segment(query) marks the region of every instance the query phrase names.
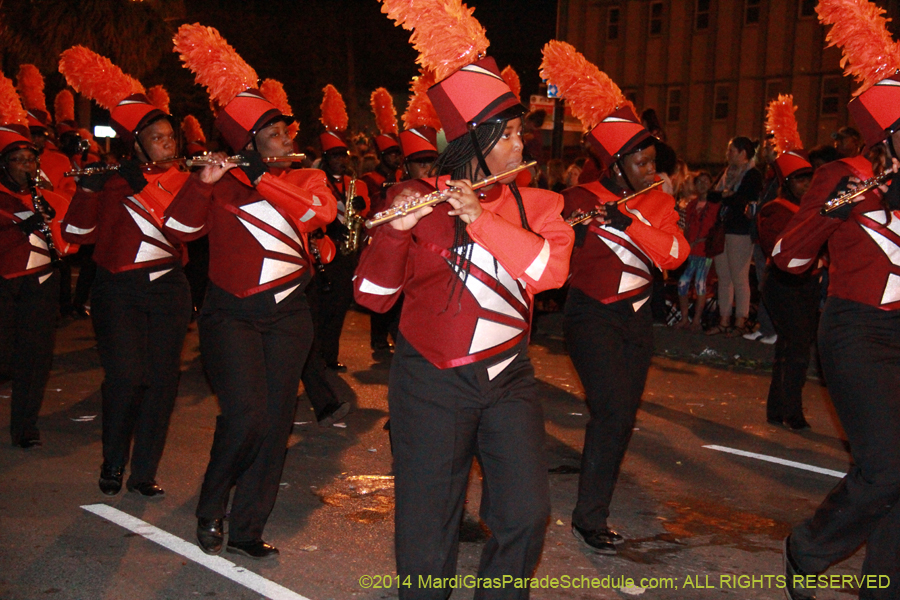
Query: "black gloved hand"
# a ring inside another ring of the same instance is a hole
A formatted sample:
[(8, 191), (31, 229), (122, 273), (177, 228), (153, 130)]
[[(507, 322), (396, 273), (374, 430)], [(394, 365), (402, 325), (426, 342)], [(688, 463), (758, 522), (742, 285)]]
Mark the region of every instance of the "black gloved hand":
[(258, 180), (264, 173), (268, 172), (268, 167), (264, 162), (259, 152), (255, 151), (243, 151), (240, 155), (242, 162), (248, 164), (239, 166), (248, 177), (251, 183), (255, 185)]
[[(84, 175), (79, 177), (78, 184), (84, 189), (95, 192), (99, 192), (104, 187), (106, 183), (115, 173), (112, 169), (104, 172), (98, 173), (91, 175)], [(96, 162), (85, 165), (85, 169), (90, 168), (99, 168), (107, 166), (100, 162)]]
[[(828, 217), (846, 221), (855, 207), (857, 202), (849, 202), (834, 210), (826, 212), (823, 207), (821, 214)], [(829, 197), (829, 201), (849, 191), (849, 176), (844, 176), (838, 183)]]
[(582, 247), (586, 239), (588, 231), (588, 223), (583, 223), (574, 226), (573, 228), (575, 235), (574, 246), (579, 248)]
[(354, 211), (358, 214), (365, 210), (366, 206), (365, 199), (361, 196), (356, 196), (351, 199), (350, 203), (351, 203)]
[(44, 221), (43, 217), (39, 214), (32, 214), (30, 217), (17, 224), (21, 231), (27, 236), (41, 228)]
[(134, 193), (140, 193), (148, 183), (141, 168), (140, 163), (134, 159), (122, 160), (117, 172), (129, 185)]
[(605, 205), (607, 217), (606, 216), (607, 225), (613, 228), (624, 232), (632, 223), (633, 219), (621, 212), (618, 205), (614, 202), (606, 203)]
[(890, 210), (900, 210), (900, 174), (895, 174), (892, 179), (887, 192), (884, 197), (884, 201)]

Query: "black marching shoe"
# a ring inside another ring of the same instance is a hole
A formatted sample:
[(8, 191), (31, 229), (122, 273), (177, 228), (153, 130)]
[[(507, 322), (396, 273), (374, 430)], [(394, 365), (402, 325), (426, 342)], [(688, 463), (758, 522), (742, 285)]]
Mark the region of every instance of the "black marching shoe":
[(246, 542), (234, 542), (229, 540), (226, 547), (227, 552), (242, 555), (250, 558), (259, 560), (273, 558), (279, 554), (279, 550), (275, 547), (261, 540)]
[(615, 555), (617, 552), (615, 545), (623, 542), (624, 538), (619, 534), (607, 527), (596, 530), (585, 530), (573, 524), (572, 529), (573, 535), (582, 542), (596, 551), (600, 554)]
[(803, 416), (795, 418), (785, 418), (784, 424), (790, 429), (794, 431), (800, 431), (808, 429), (812, 429), (810, 425)]
[(212, 519), (198, 518), (196, 534), (199, 546), (206, 554), (215, 555), (219, 554), (222, 549), (224, 537), (223, 528), (223, 519)]
[(331, 370), (337, 372), (347, 372), (347, 367), (343, 363), (337, 362), (326, 363), (326, 367)]
[(98, 484), (102, 493), (109, 496), (114, 496), (120, 492), (122, 485), (124, 467), (112, 467), (104, 463), (101, 468), (101, 472)]
[(785, 579), (785, 587), (784, 589), (787, 600), (816, 600), (815, 586), (811, 588), (806, 586), (806, 578), (807, 574), (802, 572), (796, 565), (790, 553), (790, 549), (789, 544), (790, 536), (784, 539), (783, 548), (783, 568)]
[(42, 446), (41, 440), (37, 438), (22, 438), (17, 442), (12, 445), (19, 447), (23, 449), (29, 449)]
[(343, 402), (333, 402), (326, 406), (321, 415), (317, 417), (318, 426), (327, 427), (343, 419), (350, 411), (351, 405), (345, 401)]
[(148, 498), (161, 497), (165, 495), (165, 491), (153, 480), (136, 484), (128, 483), (127, 488), (129, 492), (135, 492)]

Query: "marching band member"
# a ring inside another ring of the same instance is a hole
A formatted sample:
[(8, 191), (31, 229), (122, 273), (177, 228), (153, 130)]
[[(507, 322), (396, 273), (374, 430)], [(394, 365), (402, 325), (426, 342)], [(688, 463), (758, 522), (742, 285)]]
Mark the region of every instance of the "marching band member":
[(50, 224), (55, 214), (54, 204), (64, 210), (66, 199), (48, 190), (39, 190), (37, 183), (39, 172), (38, 150), (30, 140), (27, 115), (18, 98), (10, 80), (0, 74), (0, 373), (12, 379), (10, 431), (12, 444), (27, 449), (42, 445), (37, 422), (52, 364), (59, 299), (59, 276), (53, 265), (55, 243)]
[[(874, 175), (872, 166), (862, 155), (829, 163), (818, 169), (798, 209), (772, 251), (776, 266), (795, 275), (807, 271), (826, 242), (830, 258), (828, 296), (820, 321), (818, 340), (822, 367), (834, 408), (847, 436), (853, 461), (848, 473), (826, 497), (811, 518), (794, 527), (784, 546), (784, 566), (789, 586), (785, 589), (792, 600), (815, 598), (815, 586), (808, 586), (809, 579), (794, 579), (794, 575), (817, 575), (866, 544), (862, 576), (886, 576), (888, 586), (860, 588), (860, 600), (895, 600), (900, 592), (900, 429), (900, 261), (900, 234), (900, 177), (893, 175), (890, 186), (874, 187), (840, 208), (822, 213), (825, 203), (847, 189), (847, 181), (865, 181)], [(882, 9), (867, 1), (820, 0), (817, 10), (821, 23), (833, 25), (826, 40), (842, 48), (846, 71), (862, 83), (848, 107), (851, 118), (859, 126), (868, 148), (884, 144), (888, 159), (887, 172), (897, 172), (900, 155), (900, 52), (886, 27)]]
[[(333, 259), (325, 265), (325, 277), (316, 280), (309, 290), (309, 294), (316, 332), (316, 344), (328, 368), (337, 372), (343, 372), (348, 369), (339, 359), (339, 344), (345, 318), (353, 299), (353, 272), (357, 265), (358, 249), (348, 245), (351, 223), (347, 218), (348, 202), (354, 205), (350, 208), (358, 217), (368, 214), (370, 203), (367, 187), (364, 182), (357, 180), (350, 168), (348, 147), (344, 137), (348, 122), (345, 103), (339, 92), (330, 84), (324, 88), (323, 101), (321, 105), (321, 121), (326, 131), (319, 138), (323, 154), (320, 168), (325, 171), (328, 183), (337, 201), (337, 219), (328, 225), (326, 235), (338, 250)], [(322, 285), (326, 280), (330, 285), (326, 288)]]
[[(658, 190), (645, 191), (656, 179), (654, 138), (640, 123), (632, 107), (613, 82), (566, 42), (551, 41), (543, 48), (542, 77), (556, 85), (587, 130), (587, 142), (605, 171), (600, 180), (564, 190), (565, 214), (597, 210), (597, 217), (577, 227), (564, 320), (565, 335), (570, 356), (584, 387), (590, 416), (586, 429), (577, 502), (572, 518), (573, 534), (589, 546), (604, 554), (615, 554), (622, 537), (608, 527), (609, 506), (646, 381), (653, 350), (652, 318), (649, 304), (654, 268), (674, 269), (686, 259), (690, 249), (677, 224), (674, 198)], [(641, 194), (621, 205), (618, 201), (635, 192)]]
[(182, 268), (182, 246), (165, 234), (162, 223), (165, 209), (177, 195), (190, 195), (223, 176), (220, 170), (209, 167), (194, 175), (180, 171), (172, 160), (178, 152), (170, 117), (150, 103), (141, 85), (108, 60), (80, 45), (62, 52), (59, 69), (73, 88), (109, 110), (111, 125), (129, 146), (133, 156), (115, 169), (82, 177), (64, 222), (64, 236), (71, 242), (96, 245), (93, 258), (98, 267), (92, 290), (92, 318), (105, 377), (102, 385), (103, 457), (99, 486), (104, 495), (118, 494), (131, 449), (131, 472), (126, 483), (128, 490), (149, 497), (163, 496), (164, 490), (155, 481), (178, 388), (181, 352), (190, 316), (190, 294)]
[[(786, 273), (768, 260), (762, 291), (763, 300), (773, 322), (777, 336), (771, 382), (767, 400), (767, 421), (772, 424), (785, 425), (794, 431), (810, 428), (802, 410), (802, 390), (806, 380), (810, 359), (810, 346), (814, 339), (821, 291), (818, 258), (801, 274)], [(781, 95), (770, 102), (767, 111), (767, 131), (773, 135), (775, 157), (772, 163), (775, 181), (779, 183), (778, 196), (764, 205), (757, 216), (759, 242), (766, 256), (770, 257), (777, 239), (798, 209), (801, 199), (809, 187), (812, 176), (812, 167), (805, 157), (794, 114), (793, 97)]]
[[(312, 278), (307, 234), (335, 219), (336, 205), (321, 170), (290, 168), (290, 161), (269, 161), (292, 153), (293, 141), (288, 128), (294, 117), (283, 113), (256, 89), (257, 75), (214, 29), (196, 24), (181, 26), (175, 38), (175, 49), (220, 109), (214, 126), (246, 164), (231, 170), (213, 186), (205, 186), (193, 197), (176, 198), (167, 211), (166, 230), (186, 241), (208, 233), (210, 249), (209, 289), (199, 321), (201, 356), (222, 411), (216, 422), (216, 431), (196, 511), (198, 543), (204, 552), (217, 555), (223, 546), (223, 523), (233, 487), (226, 551), (257, 559), (271, 558), (280, 552), (262, 539), (265, 526), (276, 499), (295, 408), (301, 372), (312, 341), (313, 329), (304, 289)], [(231, 165), (223, 163), (217, 167), (223, 174)]]
[(403, 157), (404, 179), (424, 179), (429, 174), (434, 163), (438, 156), (437, 143), (437, 133), (442, 126), (439, 118), (427, 95), (427, 90), (435, 83), (433, 74), (429, 72), (422, 72), (412, 80), (410, 87), (411, 95), (405, 112), (401, 117), (404, 123), (404, 130), (399, 133), (399, 141)]
[[(522, 165), (522, 118), (524, 109), (505, 84), (493, 58), (481, 58), (488, 44), (481, 26), (459, 2), (416, 2), (386, 0), (382, 10), (406, 29), (414, 29), (413, 41), (420, 53), (420, 64), (434, 70), (438, 83), (428, 91), (450, 143), (434, 167), (440, 177), (402, 183), (391, 205), (412, 201), (437, 186), (448, 200), (378, 227), (360, 262), (355, 281), (356, 301), (372, 310), (385, 311), (404, 293), (399, 339), (391, 366), (388, 396), (391, 418), (396, 494), (395, 533), (397, 573), (410, 584), (399, 586), (400, 598), (445, 598), (446, 591), (418, 588), (419, 576), (452, 577), (455, 571), (466, 484), (473, 457), (478, 456), (484, 477), (482, 516), (492, 533), (482, 552), (478, 577), (530, 577), (540, 556), (549, 508), (542, 411), (527, 348), (534, 294), (564, 283), (573, 235), (560, 216), (563, 200), (556, 194), (513, 186), (514, 174), (476, 193), (471, 182)], [(475, 598), (528, 598), (528, 591), (478, 589)], [(438, 41), (426, 33), (438, 29), (447, 35)]]

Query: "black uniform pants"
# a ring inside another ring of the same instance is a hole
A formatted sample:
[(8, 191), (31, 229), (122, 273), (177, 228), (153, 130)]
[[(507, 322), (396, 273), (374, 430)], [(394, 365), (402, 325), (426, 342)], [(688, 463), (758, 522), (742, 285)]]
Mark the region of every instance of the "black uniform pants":
[(317, 279), (310, 286), (308, 295), (316, 330), (317, 342), (321, 350), (322, 357), (327, 365), (339, 362), (339, 343), (345, 318), (353, 300), (353, 276), (357, 261), (356, 255), (344, 256), (339, 251), (333, 261), (325, 265), (325, 273), (331, 284), (331, 292), (323, 292)]
[[(102, 434), (104, 463), (114, 468), (123, 467), (128, 463), (132, 439), (133, 445), (129, 483), (136, 484), (155, 480), (177, 394), (180, 374), (180, 359), (191, 311), (189, 287), (179, 264), (170, 264), (153, 269), (140, 269), (114, 274), (99, 266), (92, 290), (92, 318), (101, 361), (105, 375), (102, 385)], [(150, 276), (166, 269), (171, 270), (151, 280)]]
[[(492, 578), (506, 575), (518, 578), (531, 576), (540, 558), (549, 511), (548, 480), (544, 446), (544, 420), (532, 369), (524, 343), (517, 358), (492, 381), (488, 379), (484, 362), (443, 370), (435, 368), (400, 335), (392, 363), (388, 391), (393, 446), (396, 495), (395, 536), (397, 571), (402, 581), (408, 576), (411, 587), (399, 586), (400, 599), (444, 599), (449, 595), (447, 590), (418, 587), (419, 577), (454, 577), (456, 570), (460, 522), (463, 512), (468, 478), (473, 457), (478, 456), (484, 477), (481, 516), (493, 534), (482, 550), (478, 576)], [(478, 589), (474, 598), (529, 598), (528, 590)]]
[(806, 381), (812, 344), (818, 319), (818, 305), (820, 298), (820, 282), (817, 276), (797, 276), (785, 273), (770, 265), (767, 270), (762, 293), (764, 303), (778, 336), (776, 343), (772, 376), (767, 403), (767, 419), (788, 422), (804, 420), (802, 405), (802, 390)]
[(23, 276), (10, 279), (0, 278), (0, 354), (0, 373), (7, 373), (12, 380), (10, 432), (12, 443), (17, 444), (24, 440), (39, 439), (37, 422), (52, 364), (59, 303), (59, 275), (55, 270), (48, 273)]
[(795, 527), (791, 535), (791, 552), (798, 566), (806, 573), (817, 574), (855, 552), (863, 542), (867, 547), (861, 575), (887, 575), (891, 585), (883, 589), (861, 589), (861, 600), (895, 600), (900, 597), (900, 442), (900, 311), (887, 311), (850, 301), (828, 297), (819, 330), (820, 353), (831, 399), (849, 442), (853, 463), (848, 473), (823, 501), (812, 518)]
[(631, 436), (650, 365), (653, 349), (652, 316), (648, 301), (635, 313), (633, 306), (634, 299), (628, 299), (607, 305), (597, 301), (575, 288), (570, 288), (565, 308), (564, 327), (568, 351), (584, 388), (590, 416), (586, 429), (577, 500), (572, 523), (585, 530), (596, 530), (607, 526), (610, 504), (622, 461)]
[(248, 542), (262, 539), (263, 531), (276, 499), (295, 410), (301, 371), (312, 341), (312, 328), (308, 306), (302, 285), (279, 303), (274, 300), (274, 290), (259, 293), (243, 299), (235, 297), (210, 282), (199, 322), (200, 346), (203, 363), (220, 404), (221, 414), (217, 417), (215, 435), (196, 513), (197, 518), (215, 519), (224, 518), (231, 488), (235, 488), (229, 519), (229, 540), (237, 542)]

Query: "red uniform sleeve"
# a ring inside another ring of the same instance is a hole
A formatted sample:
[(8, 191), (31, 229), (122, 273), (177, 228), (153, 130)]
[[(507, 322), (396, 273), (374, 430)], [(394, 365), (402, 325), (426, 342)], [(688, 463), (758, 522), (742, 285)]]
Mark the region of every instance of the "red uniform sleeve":
[(403, 286), (408, 277), (408, 255), (412, 240), (411, 230), (399, 231), (388, 224), (377, 227), (369, 245), (362, 251), (354, 279), (354, 298), (357, 303), (376, 312), (383, 313), (390, 309), (402, 294)]
[[(651, 192), (627, 203), (622, 212), (632, 217), (632, 223), (625, 231), (660, 269), (675, 269), (683, 263), (690, 252), (690, 247), (678, 225), (678, 215), (676, 211), (674, 198), (661, 192)], [(628, 205), (635, 203), (634, 208)]]
[(198, 176), (191, 176), (178, 192), (165, 211), (164, 228), (167, 234), (179, 241), (186, 242), (197, 239), (207, 234), (209, 229), (208, 220), (209, 211), (211, 207), (214, 185), (202, 182)]
[(796, 212), (796, 207), (792, 211), (786, 200), (776, 199), (764, 205), (757, 217), (757, 226), (759, 242), (767, 257), (771, 256), (774, 247), (779, 235), (783, 232)]
[(538, 195), (538, 202), (525, 202), (527, 219), (533, 231), (524, 230), (519, 222), (510, 222), (502, 216), (486, 210), (473, 222), (467, 226), (467, 231), (473, 240), (488, 250), (513, 277), (520, 280), (532, 295), (545, 290), (561, 287), (566, 281), (574, 239), (574, 231), (561, 217), (564, 202), (562, 196), (556, 193), (539, 190), (525, 189), (521, 191), (524, 200), (533, 195)]
[(29, 245), (28, 238), (18, 226), (19, 221), (14, 217), (12, 212), (0, 209), (0, 255), (5, 254), (20, 245)]
[(298, 228), (304, 232), (310, 232), (333, 221), (337, 214), (336, 202), (328, 186), (325, 173), (315, 169), (300, 169), (286, 172), (284, 176), (278, 177), (269, 172), (263, 175), (257, 187), (260, 194), (275, 204), (285, 207), (290, 215), (298, 215)]
[(825, 165), (816, 171), (809, 189), (803, 197), (799, 210), (788, 223), (782, 235), (776, 240), (772, 253), (773, 260), (779, 268), (789, 273), (798, 274), (805, 272), (818, 255), (821, 248), (832, 234), (844, 222), (837, 218), (822, 216), (820, 211), (824, 204), (831, 196), (843, 177), (851, 175), (850, 169), (839, 160)]
[(79, 187), (71, 201), (62, 224), (62, 237), (68, 242), (80, 244), (94, 244), (97, 240), (97, 230), (99, 223), (100, 199), (101, 192), (87, 191)]

